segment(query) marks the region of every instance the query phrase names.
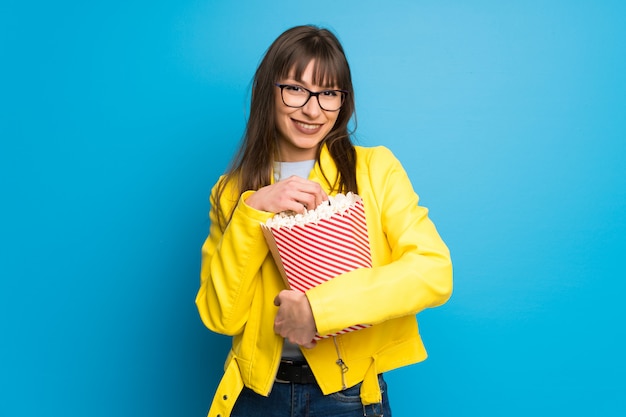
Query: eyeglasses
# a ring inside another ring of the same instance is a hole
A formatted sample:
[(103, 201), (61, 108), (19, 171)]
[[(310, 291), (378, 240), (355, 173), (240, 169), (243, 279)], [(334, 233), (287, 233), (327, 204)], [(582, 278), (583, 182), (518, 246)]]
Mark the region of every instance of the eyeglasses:
[(348, 92), (344, 90), (325, 90), (317, 92), (314, 92), (298, 85), (284, 84), (280, 84), (276, 83), (275, 85), (280, 88), (282, 101), (287, 107), (298, 108), (305, 106), (312, 96), (316, 96), (319, 106), (326, 111), (338, 111), (341, 107)]

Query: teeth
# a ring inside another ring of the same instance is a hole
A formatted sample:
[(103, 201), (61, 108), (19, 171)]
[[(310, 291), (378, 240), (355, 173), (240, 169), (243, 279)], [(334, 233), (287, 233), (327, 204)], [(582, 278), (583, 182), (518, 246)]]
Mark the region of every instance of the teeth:
[(317, 125), (311, 124), (307, 124), (300, 122), (295, 122), (299, 125), (305, 129), (311, 129), (309, 130), (315, 129), (319, 126)]

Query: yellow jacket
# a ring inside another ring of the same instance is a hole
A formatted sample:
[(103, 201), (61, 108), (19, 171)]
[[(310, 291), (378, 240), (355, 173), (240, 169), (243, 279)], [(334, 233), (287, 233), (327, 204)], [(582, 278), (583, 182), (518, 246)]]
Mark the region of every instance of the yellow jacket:
[[(452, 268), (449, 252), (429, 218), (427, 209), (418, 205), (418, 198), (403, 167), (386, 147), (357, 147), (357, 185), (365, 207), (373, 267), (345, 273), (307, 292), (319, 334), (332, 334), (357, 323), (369, 323), (372, 327), (319, 341), (313, 349), (302, 350), (324, 394), (340, 391), (363, 381), (361, 396), (363, 404), (378, 403), (381, 397), (377, 374), (424, 360), (427, 355), (419, 334), (415, 314), (425, 309), (445, 303), (452, 292)], [(252, 191), (239, 196), (232, 185), (223, 195), (220, 207), (227, 217), (232, 207), (236, 206), (232, 219), (224, 231), (218, 227), (213, 189), (210, 233), (202, 249), (201, 285), (195, 301), (203, 322), (212, 331), (233, 336), (232, 348), (225, 365), (225, 373), (214, 397), (209, 416), (229, 416), (235, 401), (244, 385), (262, 395), (270, 395), (281, 356), (283, 339), (274, 333), (273, 324), (277, 309), (273, 302), (274, 298), (285, 286), (268, 249), (259, 224), (274, 214), (253, 209), (243, 201)], [(327, 149), (323, 148), (318, 162), (308, 178), (320, 183), (327, 193), (334, 194), (324, 178), (334, 179), (337, 171)]]

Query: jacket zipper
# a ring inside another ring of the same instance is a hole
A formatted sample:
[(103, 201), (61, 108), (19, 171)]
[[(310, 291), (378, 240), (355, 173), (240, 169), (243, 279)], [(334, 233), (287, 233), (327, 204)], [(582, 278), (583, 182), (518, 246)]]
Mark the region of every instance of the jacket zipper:
[(336, 336), (333, 336), (333, 341), (336, 349), (337, 355), (337, 360), (335, 363), (339, 366), (341, 374), (342, 386), (342, 390), (345, 390), (347, 387), (345, 378), (345, 374), (349, 369), (348, 367), (343, 360), (342, 357), (338, 344)]

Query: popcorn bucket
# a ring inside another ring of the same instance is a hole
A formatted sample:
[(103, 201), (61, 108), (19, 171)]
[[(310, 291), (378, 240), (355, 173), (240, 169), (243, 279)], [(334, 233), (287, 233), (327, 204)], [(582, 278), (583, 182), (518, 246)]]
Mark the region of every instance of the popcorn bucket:
[[(372, 268), (372, 263), (364, 209), (362, 199), (356, 194), (349, 193), (329, 197), (329, 201), (323, 203), (314, 210), (299, 214), (279, 213), (261, 225), (264, 235), (274, 259), (288, 288), (304, 293), (309, 289), (321, 284), (343, 273), (359, 268)], [(316, 340), (369, 327), (369, 325), (358, 324), (347, 328), (337, 333), (323, 336), (317, 335)]]

